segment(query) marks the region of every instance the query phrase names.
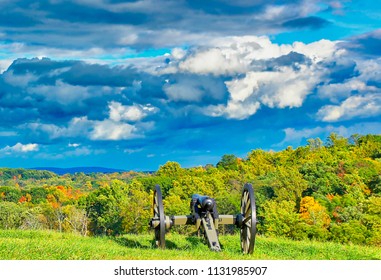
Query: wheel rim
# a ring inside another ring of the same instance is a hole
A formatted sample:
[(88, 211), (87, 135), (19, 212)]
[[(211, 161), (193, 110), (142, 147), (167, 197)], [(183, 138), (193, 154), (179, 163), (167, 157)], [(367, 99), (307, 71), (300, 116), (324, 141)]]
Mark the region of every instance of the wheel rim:
[(242, 224), (240, 232), (241, 232), (241, 248), (244, 254), (252, 254), (254, 250), (255, 243), (256, 227), (256, 208), (255, 203), (254, 192), (251, 184), (246, 184), (243, 190), (241, 200), (241, 206)]
[(163, 204), (162, 199), (162, 195), (160, 187), (157, 184), (155, 187), (153, 202), (153, 211), (154, 219), (155, 219), (159, 220), (159, 224), (160, 225), (155, 228), (155, 240), (156, 246), (157, 246), (161, 248), (165, 248), (165, 220)]

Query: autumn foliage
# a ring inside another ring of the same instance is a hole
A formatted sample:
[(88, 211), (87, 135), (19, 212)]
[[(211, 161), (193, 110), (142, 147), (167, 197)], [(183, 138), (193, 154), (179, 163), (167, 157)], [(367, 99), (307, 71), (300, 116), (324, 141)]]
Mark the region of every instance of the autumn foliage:
[[(149, 231), (148, 222), (152, 214), (152, 190), (157, 183), (163, 191), (165, 215), (189, 214), (189, 200), (192, 194), (197, 193), (212, 196), (217, 202), (219, 212), (223, 214), (239, 214), (242, 185), (248, 182), (254, 186), (257, 206), (258, 234), (270, 236), (281, 236), (299, 240), (303, 239), (324, 240), (346, 243), (367, 244), (381, 246), (381, 135), (354, 135), (348, 139), (332, 133), (324, 143), (319, 139), (309, 139), (307, 145), (295, 148), (290, 147), (281, 151), (265, 151), (257, 149), (250, 152), (243, 158), (238, 158), (232, 154), (224, 155), (216, 165), (209, 164), (203, 167), (182, 168), (179, 163), (169, 161), (161, 166), (155, 173), (133, 172), (125, 172), (109, 174), (68, 174), (61, 176), (45, 171), (0, 168), (0, 228), (47, 229), (76, 232), (85, 235), (117, 235), (125, 233), (144, 233)], [(234, 233), (235, 227), (220, 227), (220, 233)], [(173, 228), (172, 230), (187, 234), (193, 233), (186, 228)]]

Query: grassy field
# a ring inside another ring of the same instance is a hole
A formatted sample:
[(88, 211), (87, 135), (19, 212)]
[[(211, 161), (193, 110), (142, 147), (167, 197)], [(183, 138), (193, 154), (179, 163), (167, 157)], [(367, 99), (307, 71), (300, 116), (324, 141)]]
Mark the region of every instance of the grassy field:
[(117, 259), (130, 260), (155, 260), (159, 259), (182, 260), (204, 260), (208, 259), (225, 260), (250, 259), (273, 260), (381, 260), (381, 251), (379, 247), (372, 247), (349, 245), (344, 245), (333, 243), (323, 243), (308, 241), (294, 241), (278, 238), (257, 237), (256, 245), (254, 254), (249, 256), (241, 254), (239, 235), (231, 236), (220, 236), (220, 242), (223, 247), (222, 252), (211, 252), (201, 238), (194, 236), (187, 236), (172, 234), (166, 234), (166, 250), (161, 250), (153, 247), (152, 240), (154, 235), (126, 235), (114, 238), (104, 237), (86, 237), (65, 233), (45, 231), (0, 230), (0, 259), (5, 260), (113, 260)]

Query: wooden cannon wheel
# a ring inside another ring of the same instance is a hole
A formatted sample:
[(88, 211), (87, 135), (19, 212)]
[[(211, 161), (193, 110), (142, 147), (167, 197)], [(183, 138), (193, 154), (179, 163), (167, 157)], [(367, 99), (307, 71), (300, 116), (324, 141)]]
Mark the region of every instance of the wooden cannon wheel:
[(256, 227), (256, 209), (255, 202), (254, 191), (251, 184), (245, 184), (242, 194), (241, 201), (241, 207), (242, 223), (240, 231), (241, 245), (242, 252), (245, 254), (252, 254), (254, 250), (255, 243)]
[(160, 188), (158, 184), (155, 187), (153, 201), (153, 211), (154, 219), (158, 219), (159, 221), (159, 226), (155, 227), (155, 242), (157, 246), (161, 248), (165, 248), (165, 218), (163, 204), (162, 197), (162, 193)]

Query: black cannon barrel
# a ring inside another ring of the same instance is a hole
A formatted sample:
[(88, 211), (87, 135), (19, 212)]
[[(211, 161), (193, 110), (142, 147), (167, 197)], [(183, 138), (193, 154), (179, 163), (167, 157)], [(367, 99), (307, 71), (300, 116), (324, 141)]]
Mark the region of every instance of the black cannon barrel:
[(208, 211), (212, 211), (214, 206), (214, 200), (208, 196), (196, 194), (192, 195), (192, 200), (197, 202), (201, 207), (203, 210)]

